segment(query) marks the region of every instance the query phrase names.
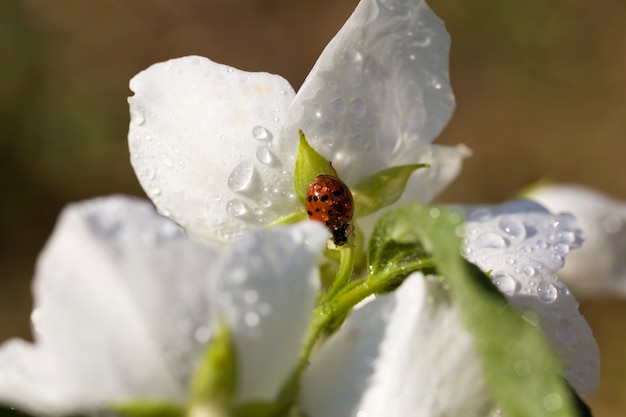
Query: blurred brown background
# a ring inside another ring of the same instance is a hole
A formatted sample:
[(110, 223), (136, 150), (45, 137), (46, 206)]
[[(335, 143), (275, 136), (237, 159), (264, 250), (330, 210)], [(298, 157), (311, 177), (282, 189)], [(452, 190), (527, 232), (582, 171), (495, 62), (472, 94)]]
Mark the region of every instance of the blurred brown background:
[[(30, 282), (36, 257), (50, 232), (60, 208), (68, 202), (111, 193), (143, 194), (130, 167), (126, 142), (128, 79), (154, 62), (189, 54), (200, 54), (245, 70), (274, 72), (285, 76), (297, 90), (322, 49), (352, 11), (358, 0), (106, 0), (0, 0), (0, 188), (2, 192), (0, 250), (0, 341), (13, 336), (29, 337)], [(522, 187), (543, 178), (586, 184), (626, 200), (626, 4), (625, 0), (567, 1), (523, 0), (430, 0), (430, 4), (444, 20), (452, 36), (451, 75), (458, 102), (457, 113), (439, 141), (450, 144), (463, 142), (475, 150), (458, 181), (441, 198), (447, 202), (496, 202), (510, 197)], [(626, 415), (626, 351), (625, 347), (626, 301), (606, 300), (582, 300), (582, 310), (594, 330), (602, 350), (602, 388), (590, 402), (597, 417)]]

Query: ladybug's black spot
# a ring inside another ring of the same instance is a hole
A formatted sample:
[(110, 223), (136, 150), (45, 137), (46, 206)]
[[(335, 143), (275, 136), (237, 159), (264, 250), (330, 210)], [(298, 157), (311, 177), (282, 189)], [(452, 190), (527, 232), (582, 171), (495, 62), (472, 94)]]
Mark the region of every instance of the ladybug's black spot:
[(316, 212), (320, 212), (320, 208), (316, 208), (315, 211)]
[(313, 213), (312, 212), (307, 210), (307, 212), (308, 216), (312, 216)]
[(313, 199), (316, 203), (318, 200), (318, 196), (313, 196)]
[(328, 214), (329, 216), (333, 216), (333, 214), (332, 210), (328, 210)]
[(341, 193), (345, 193), (345, 189), (343, 185), (341, 185), (340, 188)]
[(332, 193), (334, 196), (338, 197), (342, 195), (342, 192), (338, 190), (333, 190)]
[(310, 195), (307, 197), (307, 201), (310, 203), (312, 200), (312, 196)]
[(330, 197), (326, 194), (325, 194), (321, 196), (320, 200), (323, 202), (327, 201), (329, 198)]
[(339, 206), (338, 205), (337, 210), (339, 213), (343, 213), (343, 208), (342, 206)]
[(327, 221), (325, 222), (326, 226), (330, 227), (330, 223), (331, 222)]

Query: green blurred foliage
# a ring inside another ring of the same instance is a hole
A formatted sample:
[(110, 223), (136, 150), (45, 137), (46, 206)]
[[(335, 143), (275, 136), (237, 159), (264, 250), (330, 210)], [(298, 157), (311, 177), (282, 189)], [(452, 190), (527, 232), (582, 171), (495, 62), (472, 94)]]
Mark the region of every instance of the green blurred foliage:
[[(14, 336), (29, 337), (28, 316), (31, 306), (29, 287), (37, 254), (50, 233), (60, 208), (69, 202), (109, 193), (142, 194), (129, 164), (126, 140), (128, 79), (151, 63), (194, 53), (244, 69), (279, 73), (298, 87), (326, 43), (337, 32), (358, 1), (354, 0), (94, 0), (1, 0), (0, 9), (0, 148), (2, 200), (1, 211), (0, 260), (3, 272), (0, 276), (0, 340)], [(626, 24), (626, 4), (623, 0), (573, 1), (515, 0), (430, 0), (430, 4), (444, 20), (452, 36), (451, 75), (458, 103), (455, 116), (438, 141), (446, 144), (466, 143), (476, 153), (466, 164), (460, 179), (441, 197), (446, 202), (494, 202), (508, 198), (525, 185), (544, 178), (588, 184), (626, 200)], [(623, 327), (626, 307), (622, 301), (584, 301), (582, 307), (596, 332), (604, 356), (601, 394), (591, 402), (597, 416), (616, 416), (626, 414), (626, 394)]]

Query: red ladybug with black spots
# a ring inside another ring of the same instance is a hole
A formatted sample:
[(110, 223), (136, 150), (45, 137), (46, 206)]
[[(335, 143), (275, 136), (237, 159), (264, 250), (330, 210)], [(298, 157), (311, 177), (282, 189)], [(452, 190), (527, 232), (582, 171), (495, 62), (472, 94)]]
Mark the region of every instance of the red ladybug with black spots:
[(308, 216), (312, 220), (322, 222), (328, 227), (332, 234), (333, 243), (337, 246), (341, 246), (347, 243), (349, 235), (352, 229), (349, 223), (353, 216), (354, 212), (354, 204), (352, 194), (346, 184), (341, 180), (334, 176), (326, 174), (320, 174), (314, 180), (309, 187), (306, 196), (306, 208)]

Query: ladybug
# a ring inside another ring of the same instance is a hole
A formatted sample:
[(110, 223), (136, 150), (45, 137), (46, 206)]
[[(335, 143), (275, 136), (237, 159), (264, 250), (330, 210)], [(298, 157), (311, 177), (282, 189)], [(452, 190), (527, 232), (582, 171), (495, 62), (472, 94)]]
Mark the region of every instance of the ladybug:
[(314, 180), (309, 187), (306, 195), (306, 208), (308, 216), (311, 220), (322, 222), (328, 227), (332, 234), (333, 243), (337, 246), (341, 246), (348, 242), (348, 236), (353, 228), (348, 223), (353, 218), (354, 208), (354, 204), (352, 194), (346, 184), (341, 180), (334, 176), (326, 174), (320, 174)]

